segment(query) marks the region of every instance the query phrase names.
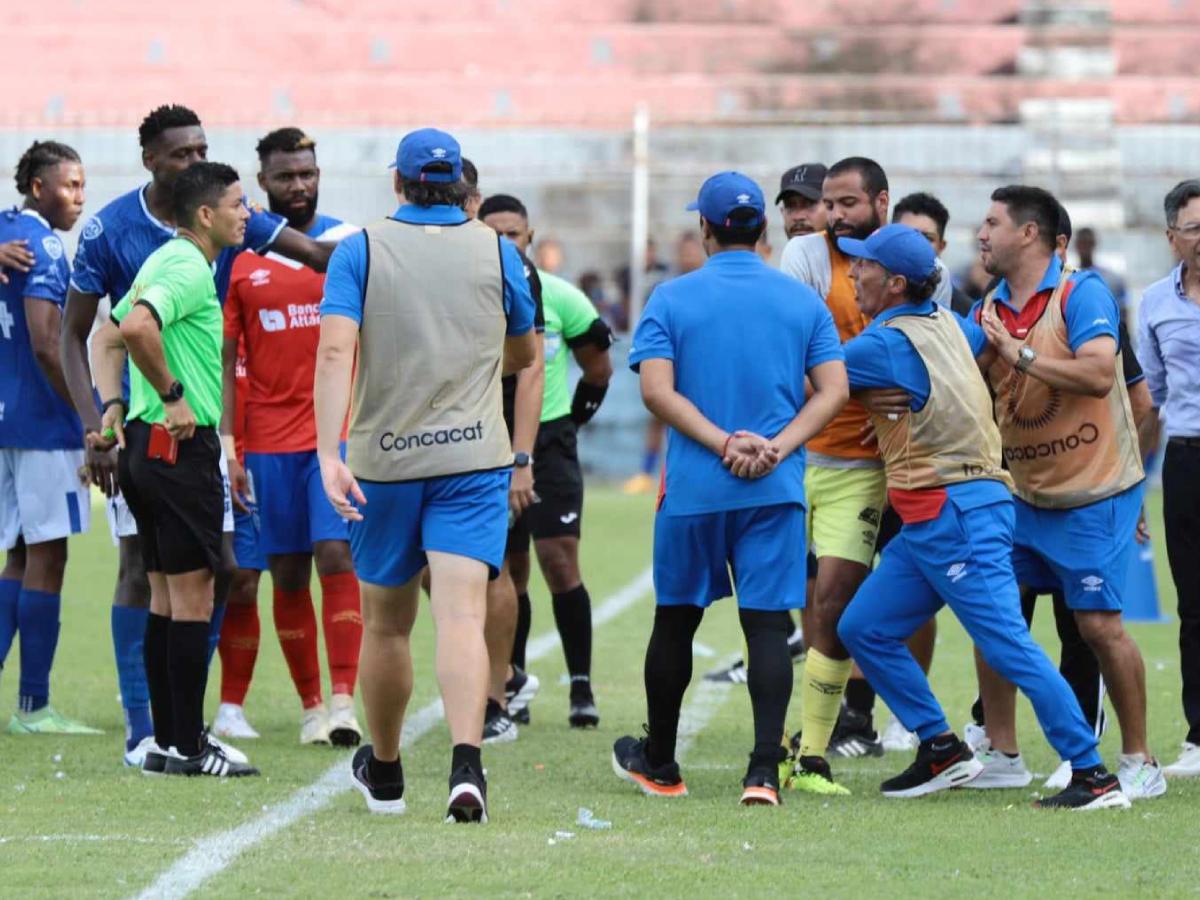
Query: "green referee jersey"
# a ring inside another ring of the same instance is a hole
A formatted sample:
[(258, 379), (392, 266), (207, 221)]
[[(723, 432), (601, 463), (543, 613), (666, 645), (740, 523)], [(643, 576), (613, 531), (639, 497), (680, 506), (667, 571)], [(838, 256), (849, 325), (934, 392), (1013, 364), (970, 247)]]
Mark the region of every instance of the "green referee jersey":
[[(222, 311), (217, 295), (211, 266), (197, 246), (185, 238), (175, 237), (151, 254), (140, 268), (129, 291), (112, 311), (112, 320), (118, 324), (137, 302), (148, 305), (159, 321), (164, 352), (168, 368), (184, 386), (186, 399), (200, 426), (219, 426), (222, 410)], [(131, 361), (130, 366), (130, 405), (127, 418), (160, 424), (165, 418), (163, 405), (156, 390)]]
[(568, 350), (573, 340), (587, 333), (593, 322), (599, 318), (597, 311), (588, 297), (571, 283), (555, 275), (538, 270), (542, 286), (542, 299), (545, 321), (545, 381), (543, 406), (540, 421), (545, 422), (564, 417), (571, 412), (571, 397), (568, 381)]

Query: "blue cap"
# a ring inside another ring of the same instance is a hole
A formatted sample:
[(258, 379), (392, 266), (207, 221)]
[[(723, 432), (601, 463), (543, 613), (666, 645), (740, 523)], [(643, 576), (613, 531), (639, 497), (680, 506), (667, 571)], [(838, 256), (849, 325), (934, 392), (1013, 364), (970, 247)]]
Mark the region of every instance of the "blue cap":
[[(460, 180), (462, 173), (462, 163), (460, 147), (456, 139), (446, 132), (431, 128), (426, 128), (408, 133), (398, 144), (394, 166), (405, 180), (441, 183), (451, 183)], [(450, 171), (424, 171), (431, 164), (449, 164)]]
[(729, 226), (735, 224), (730, 216), (736, 210), (749, 208), (759, 214), (755, 220), (739, 220), (737, 224), (749, 227), (765, 222), (765, 202), (761, 189), (751, 178), (734, 171), (727, 171), (711, 176), (701, 186), (697, 200), (687, 206), (688, 210), (698, 210), (705, 219), (718, 226)]
[(936, 255), (928, 239), (911, 227), (899, 224), (890, 224), (875, 231), (865, 241), (842, 237), (837, 240), (838, 248), (848, 256), (876, 262), (891, 273), (904, 276), (912, 281), (923, 281), (931, 275), (936, 267)]

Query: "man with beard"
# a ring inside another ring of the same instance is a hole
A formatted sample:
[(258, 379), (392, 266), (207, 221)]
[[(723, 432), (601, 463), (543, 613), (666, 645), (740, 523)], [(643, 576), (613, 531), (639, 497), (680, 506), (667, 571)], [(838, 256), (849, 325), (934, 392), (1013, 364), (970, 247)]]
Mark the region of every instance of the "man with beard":
[[(862, 445), (862, 433), (868, 421), (864, 406), (852, 399), (818, 436), (809, 441), (805, 488), (808, 505), (808, 533), (818, 565), (813, 601), (806, 620), (807, 659), (801, 685), (802, 727), (788, 786), (818, 794), (845, 794), (849, 791), (835, 783), (825, 758), (854, 665), (837, 635), (837, 625), (846, 606), (867, 575), (872, 564), (885, 498), (885, 477), (876, 448)], [(821, 191), (828, 220), (824, 232), (793, 237), (783, 251), (780, 269), (808, 285), (825, 299), (843, 343), (862, 333), (869, 320), (856, 305), (850, 258), (837, 247), (837, 238), (865, 239), (887, 220), (889, 200), (887, 175), (876, 161), (863, 157), (847, 157), (828, 169)], [(839, 740), (851, 742), (862, 753), (878, 755), (884, 752), (868, 716), (840, 727)], [(949, 278), (944, 276), (933, 299), (945, 307), (949, 302)], [(865, 680), (857, 680), (857, 693), (873, 696)]]
[(799, 236), (823, 232), (827, 223), (827, 214), (822, 198), (822, 189), (827, 170), (822, 163), (805, 163), (788, 169), (781, 177), (780, 187), (775, 202), (781, 213), (785, 234), (789, 240)]
[[(313, 386), (324, 275), (271, 252), (264, 256), (243, 252), (235, 262), (224, 310), (224, 403), (227, 419), (235, 408), (235, 368), (243, 346), (246, 372), (244, 434), (245, 469), (232, 454), (229, 460), (231, 486), (239, 496), (250, 496), (256, 504), (257, 530), (249, 516), (240, 516), (237, 549), (265, 556), (272, 577), (274, 619), (280, 644), (302, 705), (300, 744), (358, 745), (361, 735), (353, 701), (362, 633), (359, 592), (350, 554), (348, 527), (325, 499), (317, 460)], [(337, 219), (317, 213), (320, 174), (313, 139), (296, 127), (272, 130), (256, 145), (261, 167), (257, 182), (267, 194), (271, 211), (286, 218), (291, 228), (316, 240), (346, 227)], [(253, 671), (259, 632), (255, 590), (232, 598), (222, 637), (222, 703), (213, 726), (215, 733), (251, 737), (241, 705)], [(314, 561), (322, 592), (322, 622), (332, 689), (330, 706), (326, 710), (321, 685), (317, 621), (310, 586)], [(258, 533), (258, 554), (253, 551), (254, 530)], [(240, 551), (239, 568), (248, 569)]]

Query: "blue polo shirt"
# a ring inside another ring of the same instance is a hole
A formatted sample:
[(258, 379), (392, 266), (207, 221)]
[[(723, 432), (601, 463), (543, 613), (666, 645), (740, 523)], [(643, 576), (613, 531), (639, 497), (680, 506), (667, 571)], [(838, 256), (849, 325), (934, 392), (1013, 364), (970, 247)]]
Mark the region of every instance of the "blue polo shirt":
[[(366, 233), (360, 231), (339, 242), (328, 264), (320, 315), (342, 315), (361, 325), (369, 262)], [(534, 327), (535, 305), (519, 251), (508, 239), (500, 237), (499, 241), (503, 279), (503, 303), (508, 322), (507, 335), (522, 336)], [(404, 223), (453, 226), (465, 223), (467, 218), (462, 208), (445, 205), (426, 207), (407, 204), (401, 206), (390, 218)]]
[[(797, 414), (805, 403), (805, 376), (815, 366), (845, 358), (829, 309), (814, 290), (764, 263), (754, 252), (737, 250), (713, 254), (701, 269), (658, 285), (653, 292), (636, 329), (629, 360), (634, 372), (645, 359), (667, 359), (673, 361), (676, 390), (692, 402), (706, 418), (725, 431), (748, 430), (769, 438), (777, 435)], [(788, 503), (804, 504), (804, 449), (797, 450), (764, 479), (736, 479), (710, 449), (670, 429), (666, 459), (666, 499), (661, 510), (668, 515), (691, 515)]]

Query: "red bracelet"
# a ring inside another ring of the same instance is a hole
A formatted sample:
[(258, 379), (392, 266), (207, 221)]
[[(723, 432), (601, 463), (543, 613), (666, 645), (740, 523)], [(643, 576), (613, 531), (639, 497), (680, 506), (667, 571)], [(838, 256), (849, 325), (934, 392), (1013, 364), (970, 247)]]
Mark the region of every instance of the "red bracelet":
[(730, 441), (736, 436), (736, 432), (732, 432), (728, 434), (724, 444), (721, 456), (722, 460), (726, 458)]

